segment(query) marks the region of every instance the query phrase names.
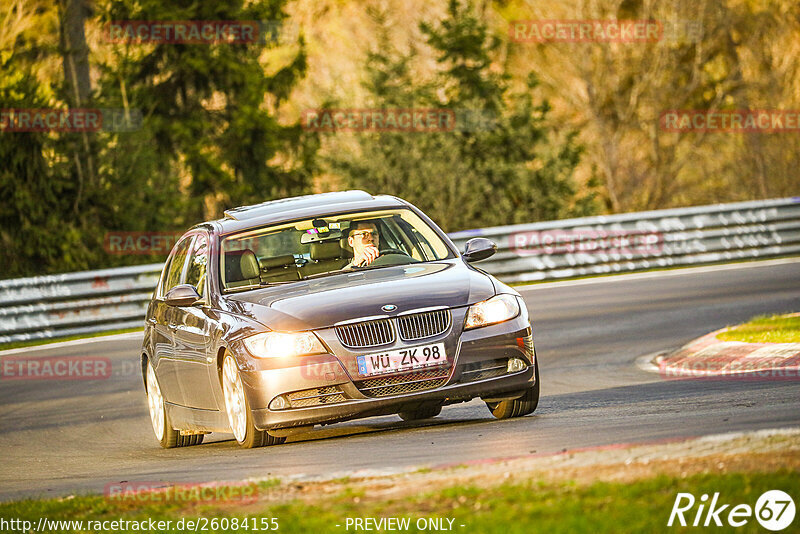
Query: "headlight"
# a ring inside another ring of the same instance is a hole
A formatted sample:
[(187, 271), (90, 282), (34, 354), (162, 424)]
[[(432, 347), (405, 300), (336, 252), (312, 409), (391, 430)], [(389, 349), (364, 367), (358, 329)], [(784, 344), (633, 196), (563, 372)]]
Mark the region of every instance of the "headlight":
[(289, 357), (327, 352), (323, 345), (313, 333), (309, 332), (290, 333), (268, 332), (255, 335), (244, 339), (244, 343), (247, 349), (252, 355), (260, 358)]
[(514, 295), (502, 294), (470, 306), (467, 315), (465, 329), (475, 328), (503, 322), (514, 318), (520, 313), (520, 309), (518, 301)]

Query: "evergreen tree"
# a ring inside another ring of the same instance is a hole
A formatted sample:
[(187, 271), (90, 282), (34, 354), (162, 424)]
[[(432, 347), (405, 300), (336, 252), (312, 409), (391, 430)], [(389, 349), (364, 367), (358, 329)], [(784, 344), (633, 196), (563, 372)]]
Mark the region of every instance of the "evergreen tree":
[[(54, 149), (52, 140), (45, 132), (0, 132), (0, 239), (0, 246), (4, 250), (0, 257), (0, 269), (5, 277), (15, 277), (30, 273), (45, 272), (44, 266), (55, 264), (67, 254), (74, 256), (80, 246), (79, 227), (72, 218), (72, 203), (68, 200), (75, 187), (66, 177), (53, 172), (46, 155)], [(39, 83), (29, 67), (19, 58), (8, 52), (0, 52), (0, 69), (4, 74), (0, 79), (0, 110), (46, 108), (53, 97)]]
[[(160, 157), (190, 176), (186, 189), (188, 204), (187, 223), (218, 215), (225, 207), (307, 192), (314, 167), (315, 140), (306, 136), (298, 125), (284, 126), (278, 123), (276, 116), (278, 106), (287, 99), (293, 87), (306, 72), (306, 55), (303, 37), (299, 37), (291, 60), (276, 68), (273, 56), (263, 65), (261, 57), (264, 50), (277, 44), (270, 32), (260, 31), (261, 39), (256, 43), (184, 44), (169, 43), (145, 46), (134, 44), (120, 46), (104, 80), (104, 97), (122, 103), (124, 98), (130, 106), (144, 110), (144, 122), (158, 149)], [(104, 20), (197, 21), (243, 21), (264, 23), (263, 28), (279, 30), (287, 19), (283, 10), (286, 0), (229, 1), (208, 3), (184, 1), (165, 3), (159, 0), (112, 0)], [(280, 154), (282, 163), (273, 162)]]
[(529, 78), (526, 92), (514, 93), (510, 90), (508, 76), (491, 71), (492, 57), (499, 43), (470, 4), (451, 0), (446, 18), (436, 25), (422, 24), (421, 29), (440, 66), (436, 77), (428, 82), (418, 82), (411, 70), (415, 53), (403, 54), (389, 47), (388, 26), (379, 14), (375, 19), (383, 33), (380, 49), (368, 55), (366, 87), (375, 99), (375, 107), (445, 108), (454, 112), (456, 119), (455, 131), (435, 132), (378, 132), (360, 135), (357, 153), (338, 154), (330, 160), (333, 170), (345, 176), (350, 185), (406, 198), (434, 216), (447, 231), (486, 226), (519, 223), (589, 214), (594, 210), (593, 195), (578, 195), (572, 176), (581, 154), (574, 132), (566, 133), (560, 142), (546, 122), (549, 105), (545, 102), (535, 105), (531, 93), (536, 85), (535, 76)]
[[(306, 56), (302, 37), (293, 42), (282, 41), (281, 55), (270, 53), (278, 43), (268, 34), (265, 40), (240, 44), (108, 43), (90, 53), (82, 46), (85, 23), (98, 28), (111, 21), (228, 21), (265, 22), (261, 28), (278, 33), (287, 16), (282, 11), (287, 0), (235, 0), (213, 3), (112, 0), (95, 5), (97, 12), (85, 11), (85, 3), (74, 0), (59, 0), (58, 7), (45, 2), (33, 7), (21, 2), (0, 14), (5, 31), (0, 46), (0, 109), (89, 108), (123, 110), (131, 131), (69, 132), (0, 132), (0, 242), (5, 248), (2, 263), (5, 278), (164, 260), (164, 252), (148, 255), (114, 255), (103, 248), (106, 234), (135, 231), (174, 232), (221, 213), (227, 207), (309, 192), (317, 141), (295, 125), (285, 126), (276, 122), (277, 109), (306, 71)], [(65, 67), (53, 78), (38, 76), (35, 69), (59, 59)]]

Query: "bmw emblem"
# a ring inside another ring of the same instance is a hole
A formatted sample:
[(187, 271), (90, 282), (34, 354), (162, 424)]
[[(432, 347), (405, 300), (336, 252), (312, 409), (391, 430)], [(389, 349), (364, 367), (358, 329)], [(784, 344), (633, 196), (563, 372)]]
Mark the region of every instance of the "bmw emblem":
[(397, 310), (397, 306), (392, 304), (383, 305), (381, 309), (386, 312), (392, 312), (396, 310)]

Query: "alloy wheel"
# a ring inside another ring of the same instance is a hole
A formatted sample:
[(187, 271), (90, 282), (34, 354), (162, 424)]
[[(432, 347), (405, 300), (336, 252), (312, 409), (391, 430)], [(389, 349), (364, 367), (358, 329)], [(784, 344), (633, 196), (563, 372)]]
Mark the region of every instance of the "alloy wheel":
[(244, 442), (246, 435), (246, 405), (243, 386), (234, 358), (228, 354), (225, 359), (223, 365), (223, 388), (228, 419), (234, 436), (239, 443)]
[(164, 438), (165, 423), (163, 398), (160, 388), (156, 379), (152, 365), (148, 360), (147, 367), (147, 400), (153, 428), (156, 438), (160, 441)]

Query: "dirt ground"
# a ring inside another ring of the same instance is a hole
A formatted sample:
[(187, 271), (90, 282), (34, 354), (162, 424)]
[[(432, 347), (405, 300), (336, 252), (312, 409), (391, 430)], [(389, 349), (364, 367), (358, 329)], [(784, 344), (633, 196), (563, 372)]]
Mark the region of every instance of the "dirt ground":
[(353, 502), (384, 501), (418, 494), (422, 487), (426, 492), (457, 485), (464, 486), (487, 487), (510, 483), (540, 482), (547, 483), (569, 482), (579, 485), (587, 485), (597, 481), (627, 482), (659, 475), (682, 477), (703, 473), (752, 472), (767, 472), (785, 469), (800, 472), (800, 428), (717, 435), (694, 439), (673, 440), (641, 445), (622, 445), (565, 451), (556, 454), (542, 455), (535, 454), (514, 458), (432, 467), (395, 475), (343, 479), (282, 481), (273, 487), (259, 490), (256, 506), (271, 502), (282, 502), (294, 499), (313, 501), (322, 497), (346, 493), (354, 495)]

